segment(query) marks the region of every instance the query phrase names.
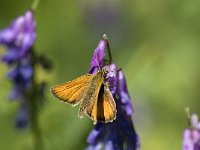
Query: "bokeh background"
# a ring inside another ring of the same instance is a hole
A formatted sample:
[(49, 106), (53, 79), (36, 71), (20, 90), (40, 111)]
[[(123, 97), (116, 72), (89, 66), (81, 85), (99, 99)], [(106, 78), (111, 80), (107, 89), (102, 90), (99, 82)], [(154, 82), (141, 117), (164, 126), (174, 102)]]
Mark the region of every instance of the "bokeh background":
[[(200, 26), (199, 15), (200, 17), (199, 1), (177, 0), (130, 0), (126, 1), (114, 0), (61, 0), (57, 1), (53, 0), (41, 0), (36, 12), (37, 32), (36, 48), (38, 53), (47, 55), (54, 62), (54, 69), (50, 72), (45, 72), (38, 68), (37, 73), (37, 81), (44, 80), (48, 81), (48, 87), (46, 91), (47, 98), (45, 105), (40, 113), (39, 120), (46, 150), (64, 149), (71, 150), (83, 150), (86, 146), (86, 138), (93, 127), (92, 123), (88, 118), (80, 119), (77, 117), (78, 107), (72, 107), (59, 102), (48, 90), (53, 85), (67, 81), (86, 73), (89, 69), (89, 65), (94, 49), (104, 33), (108, 35), (112, 51), (114, 61), (119, 67), (123, 69), (127, 79), (128, 87), (134, 108), (135, 112), (133, 118), (136, 130), (140, 137), (141, 143), (141, 150), (181, 150), (183, 129), (188, 126), (184, 109), (188, 107), (194, 112), (200, 115), (200, 91)], [(27, 130), (21, 131), (14, 128), (14, 120), (18, 107), (18, 103), (8, 101), (7, 96), (11, 86), (10, 82), (6, 79), (7, 66), (2, 63), (0, 66), (0, 149), (4, 150), (31, 150), (33, 146), (33, 141), (31, 133)], [(29, 8), (32, 2), (31, 0), (19, 0), (15, 1), (7, 0), (0, 0), (0, 30), (9, 25), (13, 19), (22, 14)]]

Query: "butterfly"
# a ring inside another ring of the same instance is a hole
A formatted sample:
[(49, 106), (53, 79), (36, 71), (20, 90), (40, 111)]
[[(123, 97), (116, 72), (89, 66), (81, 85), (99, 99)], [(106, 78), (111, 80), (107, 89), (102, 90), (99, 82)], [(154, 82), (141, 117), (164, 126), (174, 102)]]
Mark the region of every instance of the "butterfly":
[(66, 103), (68, 103), (74, 106), (80, 104), (78, 117), (79, 116), (81, 119), (85, 115), (92, 119), (94, 123), (100, 122), (104, 123), (111, 122), (116, 119), (116, 113), (117, 113), (115, 101), (109, 88), (109, 85), (105, 78), (106, 72), (106, 70), (100, 69), (97, 73), (93, 74), (88, 74), (81, 76), (76, 79), (56, 86), (52, 88), (51, 87), (51, 91), (54, 95), (56, 97), (60, 100)]

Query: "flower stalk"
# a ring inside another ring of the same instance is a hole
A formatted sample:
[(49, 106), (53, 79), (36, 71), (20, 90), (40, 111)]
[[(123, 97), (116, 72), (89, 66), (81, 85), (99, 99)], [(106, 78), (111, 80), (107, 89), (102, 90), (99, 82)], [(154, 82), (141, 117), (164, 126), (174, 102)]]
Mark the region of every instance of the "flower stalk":
[(43, 148), (43, 143), (41, 135), (41, 131), (40, 131), (38, 119), (39, 119), (38, 114), (39, 110), (38, 105), (38, 88), (37, 83), (35, 77), (36, 73), (36, 69), (35, 66), (37, 62), (37, 57), (34, 51), (33, 46), (31, 49), (32, 62), (33, 74), (31, 79), (32, 81), (32, 87), (30, 91), (29, 98), (30, 117), (31, 123), (31, 128), (33, 136), (34, 144), (34, 149), (37, 150), (42, 150)]
[[(87, 141), (89, 145), (86, 150), (102, 150), (100, 149), (109, 150), (116, 150), (114, 149), (123, 150), (139, 150), (140, 146), (138, 136), (135, 131), (131, 116), (133, 112), (133, 110), (129, 94), (128, 93), (127, 86), (124, 74), (121, 68), (119, 70), (116, 64), (112, 63), (112, 59), (111, 52), (107, 36), (103, 34), (103, 39), (99, 43), (95, 50), (91, 61), (91, 65), (89, 71), (90, 74), (95, 74), (98, 70), (100, 66), (107, 71), (106, 77), (106, 82), (108, 82), (110, 90), (115, 101), (116, 105), (117, 112), (116, 119), (112, 122), (108, 123), (104, 123), (98, 122), (97, 123), (94, 128), (89, 135)], [(106, 53), (106, 52), (107, 49), (109, 59), (108, 64), (104, 58)]]
[(108, 40), (108, 38), (106, 34), (104, 34), (103, 37), (104, 40), (107, 41), (107, 50), (109, 59), (108, 62), (110, 65), (112, 62), (112, 58), (110, 46)]
[(37, 8), (40, 0), (33, 0), (33, 2), (31, 6), (31, 9), (35, 11)]
[[(35, 149), (36, 150), (42, 150), (43, 146), (41, 134), (39, 127), (38, 116), (39, 111), (39, 107), (43, 104), (44, 98), (44, 94), (45, 82), (38, 83), (36, 79), (36, 64), (42, 65), (43, 69), (47, 70), (51, 69), (51, 64), (50, 60), (45, 57), (47, 56), (41, 55), (37, 55), (35, 52), (34, 46), (36, 35), (35, 29), (36, 27), (34, 17), (34, 12), (31, 10), (27, 10), (25, 14), (19, 17), (7, 28), (3, 30), (0, 30), (0, 44), (5, 46), (6, 53), (2, 56), (1, 61), (7, 64), (10, 69), (6, 76), (12, 81), (13, 88), (9, 95), (9, 99), (19, 102), (21, 106), (17, 115), (15, 123), (16, 127), (20, 129), (24, 129), (30, 126), (30, 130), (32, 131)], [(37, 4), (35, 0), (35, 6)]]

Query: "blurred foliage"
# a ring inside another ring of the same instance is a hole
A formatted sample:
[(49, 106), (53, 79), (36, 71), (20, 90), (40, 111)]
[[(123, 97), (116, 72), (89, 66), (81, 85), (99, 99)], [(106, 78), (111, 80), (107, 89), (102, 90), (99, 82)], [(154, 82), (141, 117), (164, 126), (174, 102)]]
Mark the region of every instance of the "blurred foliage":
[[(176, 150), (181, 149), (182, 135), (183, 129), (188, 126), (184, 109), (189, 106), (191, 110), (200, 115), (199, 104), (200, 90), (200, 41), (200, 22), (198, 18), (200, 14), (199, 1), (175, 0), (152, 0), (154, 1), (142, 0), (126, 1), (112, 0), (108, 1), (102, 0), (65, 1), (41, 0), (36, 13), (37, 29), (37, 35), (36, 48), (39, 53), (49, 56), (54, 61), (54, 70), (50, 73), (45, 73), (38, 69), (37, 75), (39, 80), (45, 79), (48, 83), (49, 88), (54, 85), (77, 77), (88, 72), (91, 57), (94, 50), (103, 33), (107, 33), (109, 38), (114, 60), (124, 71), (127, 78), (128, 86), (135, 112), (133, 117), (136, 129), (140, 137), (141, 143), (141, 150)], [(73, 108), (57, 101), (47, 89), (47, 101), (40, 113), (40, 125), (43, 135), (44, 142), (46, 150), (61, 149), (73, 150), (86, 148), (86, 138), (93, 126), (92, 122), (88, 118), (80, 119), (77, 117), (78, 107)], [(17, 150), (31, 150), (33, 141), (31, 134), (28, 130), (20, 132), (13, 127), (13, 119), (15, 116), (17, 103), (7, 101), (7, 95), (10, 88), (9, 80), (5, 80), (6, 66), (2, 63), (0, 66), (0, 135), (0, 149)], [(8, 26), (13, 19), (24, 13), (31, 4), (31, 0), (20, 0), (16, 1), (6, 0), (0, 0), (0, 29)], [(0, 53), (3, 53), (2, 47)]]

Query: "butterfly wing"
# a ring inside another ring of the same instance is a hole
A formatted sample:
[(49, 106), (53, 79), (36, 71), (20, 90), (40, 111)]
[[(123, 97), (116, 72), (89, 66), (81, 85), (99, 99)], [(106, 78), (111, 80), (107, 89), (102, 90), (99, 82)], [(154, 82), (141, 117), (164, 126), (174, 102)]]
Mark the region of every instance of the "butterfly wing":
[(103, 123), (112, 122), (116, 117), (116, 105), (113, 97), (109, 89), (108, 85), (104, 84), (102, 84), (97, 97), (93, 103), (92, 102), (89, 108), (88, 106), (87, 113), (91, 118), (94, 122), (95, 124), (98, 121)]
[(95, 75), (89, 74), (87, 74), (73, 80), (56, 86), (52, 88), (51, 87), (51, 92), (59, 99), (64, 102), (69, 103), (73, 105), (77, 105), (81, 100), (84, 96), (85, 92), (86, 93), (88, 86), (89, 85), (91, 81), (94, 76)]
[(103, 107), (105, 123), (107, 122), (111, 122), (116, 119), (116, 112), (117, 114), (116, 105), (114, 99), (110, 90), (108, 86), (106, 85), (105, 84), (104, 89), (103, 101), (102, 104), (103, 102)]
[(89, 114), (87, 112), (88, 110), (92, 111), (91, 110), (93, 107), (92, 106), (96, 105), (96, 102), (98, 98), (98, 94), (99, 92), (104, 79), (101, 72), (96, 72), (98, 73), (94, 74), (93, 80), (92, 80), (90, 85), (87, 90), (87, 92), (84, 97), (80, 105), (79, 112), (79, 117), (81, 117), (82, 118), (85, 113), (87, 115), (91, 118)]

